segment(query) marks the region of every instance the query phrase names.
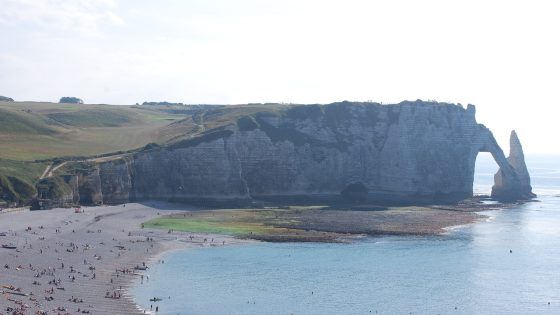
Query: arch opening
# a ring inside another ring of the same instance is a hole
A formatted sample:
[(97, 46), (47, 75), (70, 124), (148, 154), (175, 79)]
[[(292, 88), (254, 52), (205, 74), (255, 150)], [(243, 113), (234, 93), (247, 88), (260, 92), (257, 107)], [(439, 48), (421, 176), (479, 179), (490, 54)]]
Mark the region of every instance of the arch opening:
[(494, 179), (494, 175), (498, 172), (499, 166), (493, 156), (490, 152), (479, 152), (476, 157), (473, 180), (473, 196), (491, 196), (492, 187), (495, 183)]

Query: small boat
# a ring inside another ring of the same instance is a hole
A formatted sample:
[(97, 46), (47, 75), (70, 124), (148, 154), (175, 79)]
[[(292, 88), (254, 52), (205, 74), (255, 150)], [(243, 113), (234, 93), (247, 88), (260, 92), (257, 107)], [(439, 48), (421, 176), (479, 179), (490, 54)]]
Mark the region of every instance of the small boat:
[(0, 232), (0, 236), (7, 236), (7, 233), (5, 232)]
[(2, 244), (1, 247), (7, 249), (16, 249), (17, 247), (16, 245), (8, 244)]
[(162, 299), (160, 298), (155, 297), (150, 299), (151, 302), (155, 302), (162, 301)]

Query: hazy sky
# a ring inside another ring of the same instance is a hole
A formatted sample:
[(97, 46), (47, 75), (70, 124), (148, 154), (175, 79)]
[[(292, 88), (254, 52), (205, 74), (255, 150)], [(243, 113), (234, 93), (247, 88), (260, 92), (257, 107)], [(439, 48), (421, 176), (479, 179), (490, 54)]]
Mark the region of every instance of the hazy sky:
[(225, 103), (270, 102), (327, 103), (342, 100), (392, 102), (421, 99), (477, 105), (477, 120), (491, 128), (505, 151), (509, 151), (507, 140), (511, 129), (517, 130), (527, 153), (560, 153), (556, 139), (560, 134), (557, 113), (560, 85), (560, 5), (555, 1), (440, 1), (422, 0), (398, 1), (230, 0), (171, 1), (125, 0), (0, 0), (0, 94), (23, 100), (57, 101), (61, 96), (77, 96), (89, 103), (131, 104), (148, 100), (163, 100), (190, 103)]

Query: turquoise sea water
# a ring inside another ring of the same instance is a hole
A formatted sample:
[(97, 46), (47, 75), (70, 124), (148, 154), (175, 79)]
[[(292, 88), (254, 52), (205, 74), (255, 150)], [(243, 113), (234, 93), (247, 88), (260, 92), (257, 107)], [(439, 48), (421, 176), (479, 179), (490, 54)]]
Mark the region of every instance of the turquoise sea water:
[[(453, 230), (449, 235), (428, 237), (381, 237), (369, 238), (350, 244), (283, 244), (261, 243), (254, 245), (208, 248), (171, 253), (165, 256), (165, 264), (158, 264), (149, 270), (150, 280), (136, 286), (133, 291), (138, 304), (149, 309), (150, 304), (159, 305), (159, 314), (452, 314), (560, 314), (560, 197), (560, 159), (552, 157), (529, 157), (528, 163), (539, 202), (531, 202), (512, 209), (486, 212), (491, 218), (486, 221)], [(477, 162), (475, 192), (489, 193), (496, 167), (489, 157), (481, 156)], [(149, 303), (149, 297), (164, 297), (163, 302)]]

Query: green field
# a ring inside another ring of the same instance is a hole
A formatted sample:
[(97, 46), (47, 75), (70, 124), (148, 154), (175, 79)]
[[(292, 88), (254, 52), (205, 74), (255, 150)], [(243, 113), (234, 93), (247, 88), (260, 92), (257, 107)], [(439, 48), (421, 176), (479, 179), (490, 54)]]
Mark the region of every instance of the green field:
[(134, 149), (141, 147), (151, 142), (164, 143), (178, 135), (163, 129), (173, 122), (186, 118), (186, 115), (170, 114), (159, 111), (134, 108), (130, 106), (65, 104), (25, 102), (0, 102), (0, 159), (23, 160), (33, 160), (67, 156), (87, 156)]

